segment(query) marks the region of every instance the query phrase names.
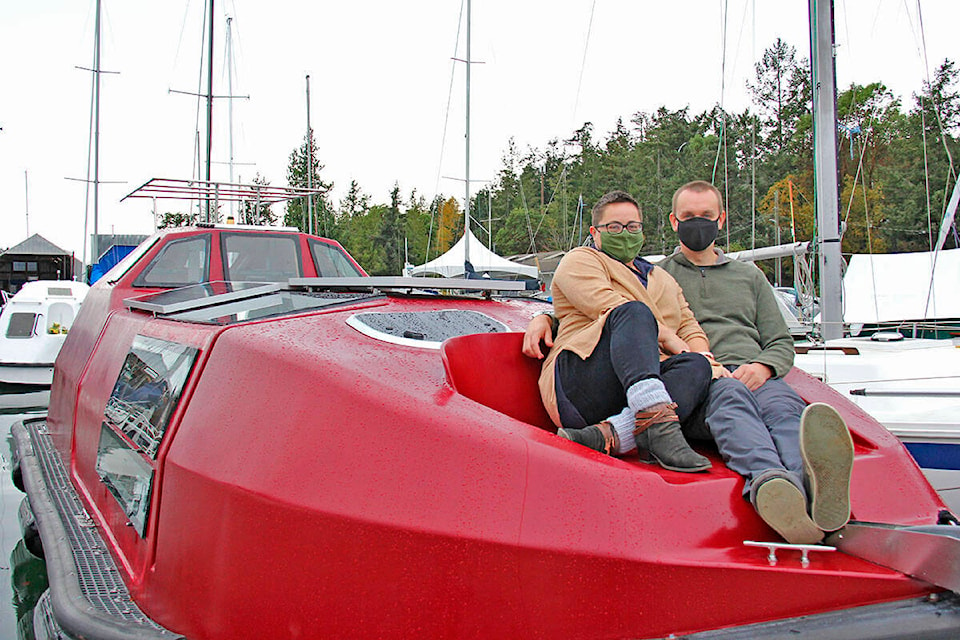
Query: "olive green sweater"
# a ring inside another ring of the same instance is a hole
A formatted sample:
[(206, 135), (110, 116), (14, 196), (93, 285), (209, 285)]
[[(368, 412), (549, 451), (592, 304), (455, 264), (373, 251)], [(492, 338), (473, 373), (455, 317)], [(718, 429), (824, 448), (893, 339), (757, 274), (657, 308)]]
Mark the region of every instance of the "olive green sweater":
[(718, 260), (714, 265), (698, 266), (690, 262), (679, 250), (659, 263), (682, 287), (684, 297), (708, 337), (714, 357), (725, 365), (739, 365), (756, 362), (768, 365), (778, 377), (785, 375), (793, 365), (794, 355), (793, 342), (775, 299), (775, 295), (761, 271), (753, 264), (729, 259), (717, 248)]

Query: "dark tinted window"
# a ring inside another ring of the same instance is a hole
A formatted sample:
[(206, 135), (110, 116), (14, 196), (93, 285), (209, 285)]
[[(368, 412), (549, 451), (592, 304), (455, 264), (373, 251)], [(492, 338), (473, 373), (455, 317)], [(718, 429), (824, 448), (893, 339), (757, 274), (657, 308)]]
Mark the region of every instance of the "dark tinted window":
[(175, 287), (200, 283), (208, 280), (209, 252), (209, 234), (171, 241), (166, 244), (134, 282), (134, 286), (145, 287)]
[(221, 233), (225, 279), (232, 281), (263, 282), (284, 282), (290, 278), (302, 276), (298, 236), (289, 234), (253, 234)]
[(6, 338), (30, 338), (33, 334), (37, 315), (33, 313), (16, 312), (11, 314), (6, 333)]
[(343, 250), (336, 246), (310, 239), (310, 247), (318, 277), (354, 277), (363, 275), (354, 265)]

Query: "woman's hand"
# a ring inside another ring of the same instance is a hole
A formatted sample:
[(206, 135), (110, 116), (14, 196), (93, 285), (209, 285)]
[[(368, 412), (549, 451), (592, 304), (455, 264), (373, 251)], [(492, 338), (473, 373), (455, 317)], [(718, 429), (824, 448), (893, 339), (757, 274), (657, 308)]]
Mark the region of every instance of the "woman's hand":
[(662, 352), (668, 355), (673, 355), (690, 351), (690, 347), (685, 341), (681, 339), (675, 331), (663, 325), (659, 325), (658, 343)]
[(542, 314), (531, 319), (525, 331), (523, 339), (522, 353), (526, 356), (532, 358), (543, 359), (545, 356), (540, 347), (541, 340), (548, 348), (553, 347), (553, 342), (552, 323), (548, 315)]

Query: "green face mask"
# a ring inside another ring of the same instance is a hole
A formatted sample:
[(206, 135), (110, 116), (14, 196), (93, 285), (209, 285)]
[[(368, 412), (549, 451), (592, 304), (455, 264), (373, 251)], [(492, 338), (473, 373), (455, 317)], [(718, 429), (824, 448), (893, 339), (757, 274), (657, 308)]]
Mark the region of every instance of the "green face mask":
[(604, 231), (600, 233), (601, 250), (608, 255), (618, 261), (625, 263), (629, 262), (636, 258), (640, 251), (644, 242), (644, 235), (642, 230), (636, 233), (631, 233), (625, 230), (618, 234), (614, 234)]

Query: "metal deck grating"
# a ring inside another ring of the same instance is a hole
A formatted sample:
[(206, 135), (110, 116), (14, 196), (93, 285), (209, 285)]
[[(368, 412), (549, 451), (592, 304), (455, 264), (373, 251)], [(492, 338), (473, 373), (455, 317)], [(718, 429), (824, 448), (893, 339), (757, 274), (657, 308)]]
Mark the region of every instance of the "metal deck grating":
[(92, 609), (125, 622), (139, 624), (156, 630), (172, 638), (181, 637), (158, 625), (141, 611), (131, 598), (114, 561), (93, 522), (87, 514), (46, 431), (46, 423), (43, 419), (23, 424), (30, 434), (34, 451), (48, 488), (51, 499), (58, 511), (68, 537), (77, 571), (77, 577), (82, 592)]

